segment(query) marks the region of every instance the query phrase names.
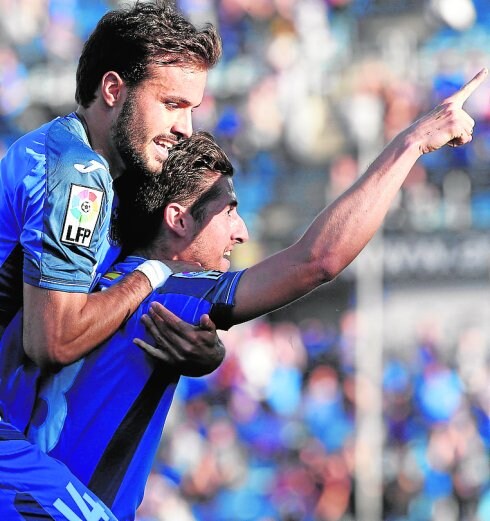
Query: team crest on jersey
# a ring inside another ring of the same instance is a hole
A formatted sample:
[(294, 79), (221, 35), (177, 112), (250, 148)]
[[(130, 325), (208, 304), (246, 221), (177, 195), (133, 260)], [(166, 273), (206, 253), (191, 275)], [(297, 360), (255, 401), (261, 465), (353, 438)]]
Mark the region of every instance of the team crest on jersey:
[(223, 275), (223, 272), (218, 271), (214, 270), (207, 271), (195, 272), (190, 272), (174, 273), (173, 276), (183, 278), (201, 278), (217, 280)]
[(82, 246), (90, 246), (94, 230), (98, 220), (104, 196), (104, 192), (93, 188), (72, 184), (64, 221), (62, 232), (61, 241), (65, 243)]

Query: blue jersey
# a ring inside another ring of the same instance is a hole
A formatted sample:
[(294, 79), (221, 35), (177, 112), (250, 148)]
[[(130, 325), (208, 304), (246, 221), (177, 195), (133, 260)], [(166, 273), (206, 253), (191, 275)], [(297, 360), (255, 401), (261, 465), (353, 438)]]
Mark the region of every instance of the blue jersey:
[(82, 483), (74, 476), (64, 464), (42, 452), (37, 446), (29, 442), (22, 433), (9, 425), (0, 424), (0, 519), (7, 521), (113, 521), (118, 521), (106, 506)]
[(75, 113), (56, 119), (25, 135), (12, 145), (0, 163), (0, 338), (9, 322), (16, 322), (5, 333), (9, 338), (0, 343), (0, 417), (23, 429), (29, 417), (35, 395), (38, 370), (26, 357), (21, 346), (21, 312), (13, 318), (22, 303), (23, 282), (42, 288), (68, 292), (88, 292), (97, 280), (97, 273), (106, 272), (119, 252), (119, 246), (109, 238), (109, 225), (113, 200), (112, 180), (105, 159), (92, 150), (82, 123)]
[(109, 256), (110, 244), (108, 240), (108, 232), (113, 196), (112, 180), (106, 160), (91, 148), (84, 128), (76, 113), (58, 118), (27, 134), (13, 144), (0, 163), (0, 334), (22, 304), (22, 281), (37, 287), (69, 292), (89, 292), (96, 272), (104, 273), (114, 261), (117, 249)]
[[(49, 454), (60, 460), (109, 507), (120, 521), (133, 519), (137, 507), (142, 499), (146, 482), (158, 447), (165, 421), (179, 377), (167, 369), (163, 363), (149, 356), (132, 342), (137, 337), (153, 343), (141, 321), (141, 316), (148, 311), (151, 302), (158, 301), (189, 323), (197, 324), (202, 313), (208, 313), (220, 328), (228, 328), (237, 285), (242, 273), (203, 272), (195, 274), (176, 274), (170, 277), (164, 287), (152, 293), (114, 336), (83, 359), (64, 368), (44, 381), (40, 389), (28, 434), (29, 438)], [(130, 256), (126, 261), (115, 266), (115, 274), (101, 278), (102, 288), (112, 285), (119, 276), (130, 272), (145, 259)]]

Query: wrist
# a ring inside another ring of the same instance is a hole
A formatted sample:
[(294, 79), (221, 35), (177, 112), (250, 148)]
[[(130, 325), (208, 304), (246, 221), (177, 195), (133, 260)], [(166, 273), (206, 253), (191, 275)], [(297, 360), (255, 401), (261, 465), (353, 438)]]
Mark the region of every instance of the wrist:
[(173, 272), (167, 265), (160, 261), (156, 260), (147, 260), (134, 269), (137, 271), (140, 271), (146, 276), (149, 281), (152, 291), (164, 285), (166, 281)]
[(410, 157), (414, 162), (424, 154), (424, 146), (423, 139), (420, 138), (418, 130), (414, 125), (410, 127), (393, 138), (392, 144), (398, 152), (404, 156)]
[(429, 142), (433, 133), (432, 129), (427, 130), (423, 125), (419, 125), (417, 121), (407, 129), (401, 133), (402, 140), (406, 151), (417, 156), (418, 158), (430, 151)]

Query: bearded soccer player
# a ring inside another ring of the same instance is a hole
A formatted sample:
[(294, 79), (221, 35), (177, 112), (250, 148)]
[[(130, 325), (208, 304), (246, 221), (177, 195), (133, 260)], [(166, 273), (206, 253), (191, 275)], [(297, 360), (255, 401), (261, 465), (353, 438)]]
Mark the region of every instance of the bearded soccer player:
[[(16, 324), (27, 355), (37, 366), (49, 371), (74, 362), (110, 336), (151, 292), (164, 282), (170, 271), (161, 261), (142, 262), (127, 278), (105, 292), (90, 293), (101, 273), (106, 272), (119, 253), (119, 247), (111, 233), (110, 224), (114, 195), (113, 182), (126, 171), (150, 184), (156, 183), (171, 146), (192, 133), (192, 110), (201, 103), (208, 71), (221, 56), (221, 42), (214, 27), (208, 25), (199, 31), (165, 0), (154, 0), (111, 11), (104, 15), (84, 46), (78, 65), (76, 84), (77, 111), (54, 120), (25, 135), (10, 147), (0, 164), (0, 336), (12, 319)], [(7, 396), (11, 389), (10, 378), (26, 360), (19, 352), (9, 351), (2, 354), (0, 366), (0, 460), (11, 470), (22, 468), (8, 488), (2, 488), (0, 499), (10, 498), (20, 516), (36, 509), (50, 509), (63, 481), (60, 474), (54, 480), (48, 466), (37, 465), (43, 459), (14, 426), (25, 411), (31, 411), (35, 393), (37, 368), (33, 366), (20, 387), (23, 404), (12, 408)], [(195, 327), (180, 321), (177, 331), (161, 327), (157, 344), (169, 368), (190, 374), (203, 374), (215, 368), (223, 358), (223, 348), (208, 317)], [(162, 318), (172, 320), (172, 315), (160, 308)], [(0, 508), (0, 519), (14, 519)], [(15, 313), (23, 305), (23, 322)], [(55, 488), (49, 496), (49, 485)]]
[[(200, 133), (174, 147), (164, 168), (164, 187), (161, 192), (161, 207), (152, 209), (147, 220), (138, 220), (132, 232), (126, 228), (126, 244), (134, 252), (101, 280), (101, 288), (109, 288), (147, 258), (198, 261), (209, 271), (191, 274), (173, 274), (163, 287), (153, 292), (115, 335), (83, 359), (44, 379), (28, 430), (29, 437), (51, 455), (64, 462), (77, 478), (111, 508), (120, 520), (132, 520), (140, 502), (178, 379), (165, 365), (132, 344), (135, 337), (142, 338), (139, 344), (152, 354), (157, 354), (143, 328), (141, 316), (153, 314), (153, 307), (161, 303), (189, 322), (196, 323), (202, 313), (208, 313), (220, 329), (224, 329), (284, 306), (338, 275), (359, 253), (379, 227), (404, 179), (418, 158), (447, 144), (458, 146), (471, 140), (474, 122), (462, 108), (464, 101), (486, 77), (485, 69), (459, 91), (396, 137), (350, 189), (320, 213), (297, 243), (244, 271), (229, 273), (229, 253), (248, 238), (246, 226), (237, 212), (237, 201), (232, 182), (232, 167), (223, 152), (208, 134)], [(0, 469), (0, 484), (8, 473)]]

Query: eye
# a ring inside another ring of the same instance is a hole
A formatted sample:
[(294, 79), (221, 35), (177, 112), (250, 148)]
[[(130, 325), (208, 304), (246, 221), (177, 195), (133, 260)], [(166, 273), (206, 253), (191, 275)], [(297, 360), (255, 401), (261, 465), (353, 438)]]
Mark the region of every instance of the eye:
[(174, 102), (173, 102), (167, 101), (169, 102), (164, 102), (165, 107), (170, 110), (175, 110), (179, 108), (179, 107), (178, 103)]

